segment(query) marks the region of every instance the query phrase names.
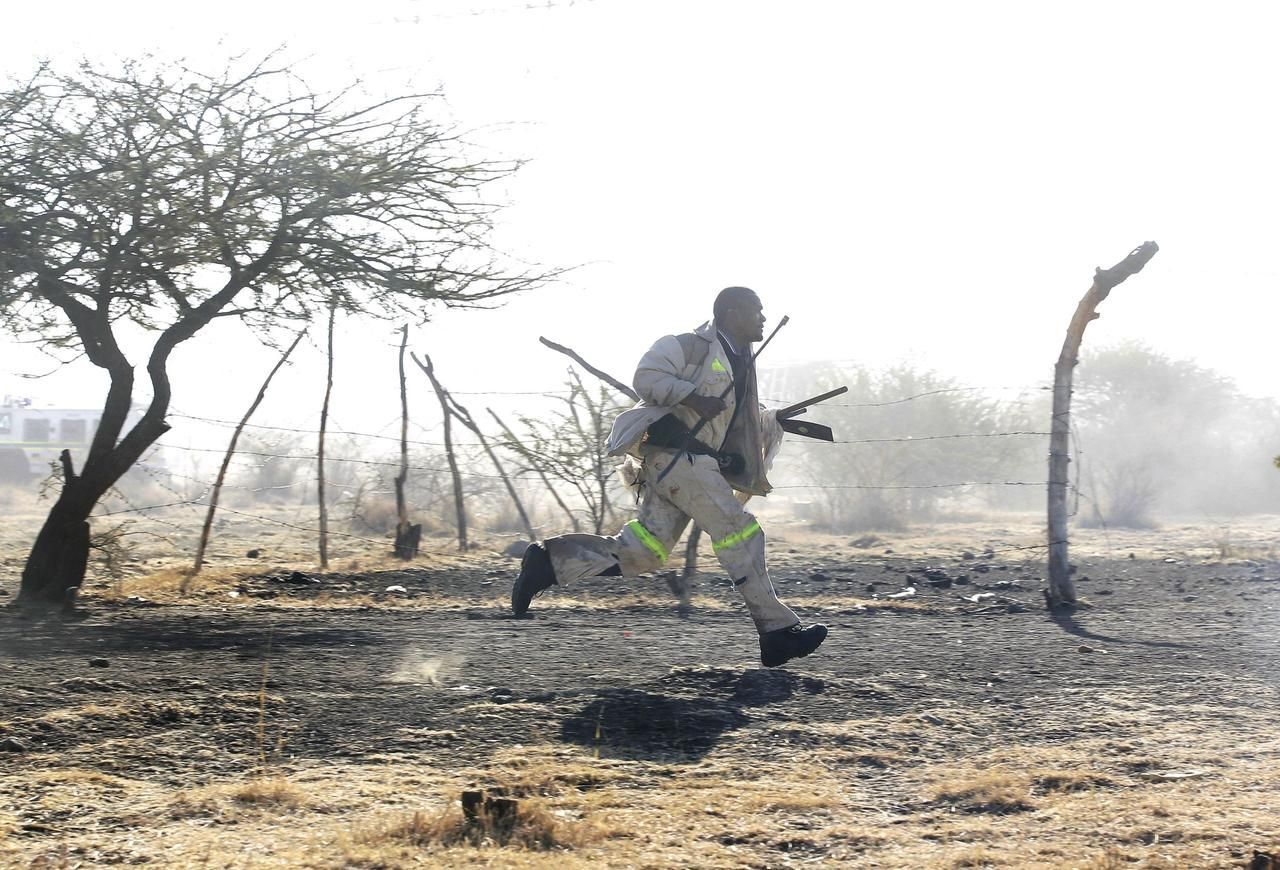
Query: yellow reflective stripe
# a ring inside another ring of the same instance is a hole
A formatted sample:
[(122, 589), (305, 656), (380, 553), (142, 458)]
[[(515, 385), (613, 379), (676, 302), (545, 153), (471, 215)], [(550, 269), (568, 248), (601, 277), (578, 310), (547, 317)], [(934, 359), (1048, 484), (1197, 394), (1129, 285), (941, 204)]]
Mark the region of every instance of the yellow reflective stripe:
[(637, 520), (633, 520), (627, 524), (639, 540), (664, 563), (668, 559), (669, 553), (659, 540), (644, 526)]
[(724, 366), (718, 358), (713, 360), (711, 366), (711, 370), (715, 372), (726, 372), (726, 368)]
[(762, 534), (761, 527), (757, 521), (753, 521), (747, 526), (738, 532), (729, 535), (718, 541), (713, 541), (713, 550), (717, 551), (734, 546), (747, 540), (757, 534)]

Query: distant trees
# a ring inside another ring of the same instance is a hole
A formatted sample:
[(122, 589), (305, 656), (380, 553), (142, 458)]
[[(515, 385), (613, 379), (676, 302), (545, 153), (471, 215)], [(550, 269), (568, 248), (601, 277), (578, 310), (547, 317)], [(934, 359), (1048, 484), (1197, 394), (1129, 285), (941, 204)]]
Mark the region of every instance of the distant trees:
[(1280, 482), (1261, 472), (1280, 433), (1280, 403), (1243, 396), (1233, 381), (1188, 360), (1174, 360), (1136, 342), (1084, 354), (1077, 375), (1075, 421), (1080, 467), (1080, 487), (1088, 500), (1080, 515), (1085, 524), (1143, 528), (1152, 525), (1159, 513), (1214, 515), (1280, 510)]
[[(986, 505), (995, 493), (974, 487), (938, 486), (960, 482), (1035, 478), (1022, 477), (1033, 460), (1043, 460), (1043, 442), (1033, 436), (1007, 436), (999, 433), (1035, 430), (1023, 405), (1003, 403), (940, 374), (901, 364), (879, 372), (865, 367), (813, 364), (762, 373), (761, 395), (790, 401), (845, 383), (850, 391), (830, 404), (816, 406), (809, 412), (816, 421), (832, 426), (839, 441), (856, 442), (832, 445), (790, 436), (778, 460), (775, 479), (800, 480), (812, 485), (811, 510), (818, 524), (835, 531), (904, 529), (911, 522), (932, 518), (944, 505)], [(1037, 462), (1034, 475), (1043, 475)]]
[[(503, 269), (485, 241), (490, 218), (477, 190), (514, 170), (514, 165), (464, 160), (458, 142), (430, 117), (430, 96), (416, 95), (360, 103), (353, 92), (319, 94), (270, 58), (257, 66), (229, 68), (213, 74), (129, 62), (112, 71), (85, 64), (69, 75), (44, 67), (0, 93), (0, 312), (10, 333), (83, 356), (110, 375), (99, 427), (80, 470), (63, 454), (63, 487), (28, 557), (18, 601), (26, 605), (62, 605), (82, 582), (89, 545), (88, 516), (101, 496), (169, 427), (169, 360), (175, 349), (218, 318), (239, 318), (264, 334), (314, 317), (334, 301), (343, 310), (381, 316), (424, 315), (429, 305), (480, 306), (537, 284), (539, 277)], [(152, 399), (136, 424), (126, 425), (136, 379), (128, 338), (138, 333), (149, 337), (144, 363)]]
[[(773, 482), (806, 485), (797, 492), (814, 524), (835, 531), (894, 530), (950, 512), (992, 509), (1032, 510), (1043, 505), (1047, 435), (1002, 433), (1044, 433), (1049, 410), (1048, 389), (1000, 399), (941, 374), (902, 364), (880, 371), (854, 365), (810, 364), (761, 372), (761, 395), (782, 402), (846, 383), (851, 392), (809, 411), (814, 420), (833, 426), (838, 440), (852, 442), (832, 445), (789, 436), (777, 462)], [(1280, 441), (1280, 402), (1244, 396), (1233, 381), (1190, 361), (1172, 359), (1134, 342), (1084, 353), (1074, 383), (1070, 504), (1078, 522), (1085, 526), (1148, 527), (1167, 515), (1204, 516), (1280, 512), (1280, 477), (1265, 472)], [(979, 487), (937, 486), (968, 481), (988, 481), (995, 485)], [(1033, 486), (1004, 486), (1005, 481), (1032, 482)]]

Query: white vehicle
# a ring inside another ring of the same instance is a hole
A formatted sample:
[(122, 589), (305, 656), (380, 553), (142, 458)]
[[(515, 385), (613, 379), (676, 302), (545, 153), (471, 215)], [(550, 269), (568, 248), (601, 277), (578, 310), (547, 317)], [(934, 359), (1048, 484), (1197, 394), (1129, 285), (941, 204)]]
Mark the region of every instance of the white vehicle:
[[(63, 449), (70, 449), (77, 469), (82, 464), (100, 420), (101, 409), (58, 409), (33, 407), (31, 399), (7, 396), (0, 403), (0, 482), (25, 482), (34, 477), (48, 476), (51, 462), (56, 462)], [(137, 415), (130, 413), (130, 425)]]

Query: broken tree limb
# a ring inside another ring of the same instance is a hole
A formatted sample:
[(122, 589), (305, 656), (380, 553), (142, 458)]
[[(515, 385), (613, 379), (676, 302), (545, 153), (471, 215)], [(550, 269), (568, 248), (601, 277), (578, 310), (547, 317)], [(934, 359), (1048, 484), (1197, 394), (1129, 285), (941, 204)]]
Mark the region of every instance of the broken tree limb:
[(531, 541), (537, 537), (521, 500), (510, 480), (502, 464), (490, 446), (482, 431), (474, 421), (467, 409), (460, 404), (446, 391), (446, 396), (456, 417), (475, 435), (494, 466), (515, 506), (525, 531)]
[(1096, 309), (1114, 287), (1142, 269), (1158, 250), (1158, 245), (1151, 240), (1132, 250), (1126, 258), (1109, 269), (1097, 268), (1092, 286), (1081, 300), (1071, 321), (1055, 370), (1052, 410), (1048, 490), (1048, 506), (1049, 587), (1045, 597), (1050, 608), (1075, 606), (1076, 598), (1068, 555), (1068, 515), (1070, 406), (1073, 372), (1077, 364), (1084, 331), (1090, 322), (1100, 317)]
[(181, 591), (185, 592), (191, 578), (201, 570), (225, 477), (236, 449), (239, 438), (251, 417), (264, 399), (267, 390), (274, 377), (287, 361), (308, 330), (303, 329), (297, 335), (272, 368), (262, 384), (255, 398), (233, 431), (219, 470), (211, 490), (210, 502), (202, 529), (196, 552), (191, 574), (182, 580)]
[(629, 398), (634, 401), (639, 401), (639, 396), (633, 390), (608, 374), (586, 362), (581, 356), (571, 349), (551, 341), (544, 337), (540, 337), (539, 341), (551, 349), (568, 356), (580, 364), (589, 372)]
[(417, 358), (415, 354), (409, 353), (412, 359), (430, 380), (442, 408), (443, 424), (443, 434), (447, 460), (451, 474), (453, 486), (459, 545), (460, 549), (465, 552), (468, 548), (465, 510), (461, 477), (453, 448), (451, 430), (451, 421), (453, 414), (448, 402), (447, 393), (435, 376), (433, 366), (429, 355), (424, 354), (425, 364)]

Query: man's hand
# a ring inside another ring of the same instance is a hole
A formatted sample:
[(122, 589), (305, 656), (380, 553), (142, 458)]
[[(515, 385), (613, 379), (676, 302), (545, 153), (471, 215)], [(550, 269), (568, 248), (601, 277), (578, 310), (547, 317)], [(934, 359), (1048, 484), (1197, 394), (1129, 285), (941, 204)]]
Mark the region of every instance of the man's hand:
[(692, 409), (702, 417), (710, 420), (724, 412), (727, 408), (726, 402), (717, 397), (700, 395), (692, 393), (682, 400), (681, 404)]

